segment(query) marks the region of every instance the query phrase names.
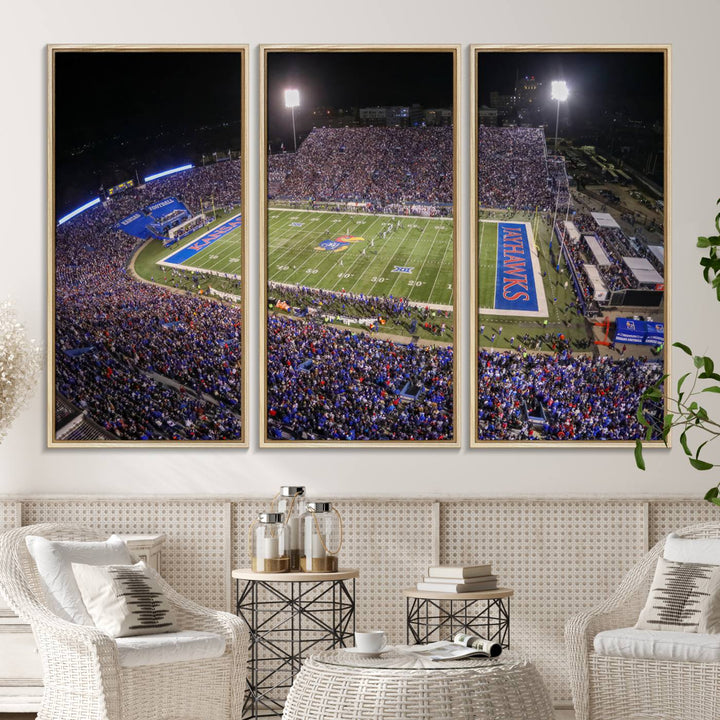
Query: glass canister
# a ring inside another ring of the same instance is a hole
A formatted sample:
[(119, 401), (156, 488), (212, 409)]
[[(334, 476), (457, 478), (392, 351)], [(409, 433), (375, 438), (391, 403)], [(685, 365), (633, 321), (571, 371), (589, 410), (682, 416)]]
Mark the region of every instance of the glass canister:
[(301, 517), (306, 510), (305, 486), (282, 486), (277, 500), (277, 510), (285, 515), (285, 521), (288, 532), (288, 542), (290, 562), (290, 571), (300, 571), (300, 560), (303, 541), (301, 530)]
[(256, 525), (251, 529), (252, 539), (251, 547), (252, 571), (269, 573), (288, 572), (290, 565), (288, 542), (288, 530), (285, 524), (285, 518), (283, 513), (259, 513)]
[(338, 558), (343, 542), (343, 529), (341, 516), (337, 510), (330, 502), (307, 502), (306, 510), (301, 519), (301, 523), (303, 534), (303, 554), (301, 558), (301, 569), (305, 572), (338, 572)]

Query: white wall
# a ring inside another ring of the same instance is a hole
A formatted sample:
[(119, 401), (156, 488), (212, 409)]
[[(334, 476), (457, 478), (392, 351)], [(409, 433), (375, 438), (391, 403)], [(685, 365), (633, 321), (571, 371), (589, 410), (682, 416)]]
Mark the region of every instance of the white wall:
[[(475, 0), (364, 0), (354, 3), (323, 0), (249, 2), (240, 0), (109, 0), (25, 0), (21, 3), (4, 0), (0, 6), (0, 148), (0, 209), (4, 217), (0, 261), (0, 296), (10, 295), (20, 303), (20, 315), (33, 337), (44, 338), (46, 318), (45, 43), (248, 43), (251, 47), (250, 147), (257, 148), (259, 43), (463, 43), (461, 272), (463, 309), (468, 308), (468, 133), (469, 43), (673, 43), (672, 94), (672, 333), (698, 350), (720, 356), (720, 307), (699, 277), (696, 236), (711, 233), (716, 198), (720, 196), (720, 141), (717, 135), (720, 99), (717, 89), (720, 48), (716, 35), (720, 20), (718, 0), (605, 0), (599, 3), (582, 0), (517, 0), (510, 2)], [(311, 485), (314, 496), (577, 495), (607, 494), (621, 496), (700, 495), (712, 481), (711, 476), (689, 470), (679, 447), (649, 451), (647, 473), (635, 470), (631, 449), (588, 449), (552, 448), (457, 450), (257, 450), (257, 422), (250, 425), (251, 450), (172, 449), (46, 450), (44, 385), (0, 446), (0, 493), (88, 494), (201, 493), (266, 496), (283, 481)], [(253, 149), (249, 208), (250, 268), (258, 264), (257, 180), (258, 158)], [(469, 383), (468, 314), (464, 311), (461, 384), (463, 441), (468, 444)], [(250, 378), (257, 378), (257, 300), (248, 308), (251, 323)], [(256, 273), (250, 275), (249, 296), (257, 299), (259, 291)], [(258, 396), (251, 392), (250, 419), (257, 418)], [(682, 359), (675, 355), (675, 368), (682, 369)]]

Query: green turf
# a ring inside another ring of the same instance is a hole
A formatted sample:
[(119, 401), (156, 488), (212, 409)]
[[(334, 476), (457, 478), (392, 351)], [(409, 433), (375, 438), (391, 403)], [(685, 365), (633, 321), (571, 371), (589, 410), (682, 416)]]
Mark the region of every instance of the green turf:
[(229, 212), (220, 212), (213, 223), (184, 238), (171, 248), (165, 248), (160, 240), (155, 239), (148, 242), (135, 259), (134, 270), (141, 278), (174, 287), (190, 290), (202, 289), (205, 293), (209, 286), (222, 291), (240, 295), (242, 247), (242, 227), (224, 236), (186, 262), (186, 266), (190, 266), (232, 274), (235, 277), (225, 278), (207, 274), (197, 284), (193, 280), (192, 271), (179, 272), (188, 268), (178, 265), (176, 273), (170, 268), (157, 265), (158, 262), (236, 214), (237, 210)]
[[(387, 297), (391, 295), (417, 302), (449, 306), (453, 305), (453, 227), (451, 219), (434, 219), (415, 217), (402, 217), (402, 226), (388, 233), (385, 239), (380, 236), (390, 222), (397, 222), (397, 218), (390, 216), (270, 209), (268, 213), (268, 280), (334, 291), (344, 291)], [(323, 240), (332, 240), (346, 234), (362, 237), (363, 241), (352, 243), (345, 251), (333, 252), (316, 249)], [(392, 272), (396, 266), (413, 268), (410, 273)], [(291, 223), (303, 223), (300, 227)]]
[[(190, 267), (217, 273), (230, 274), (239, 278), (242, 273), (242, 244), (243, 238), (242, 227), (238, 227), (220, 238), (184, 262), (181, 267), (185, 268)], [(189, 243), (189, 238), (184, 238), (178, 246), (182, 247)], [(207, 227), (201, 235), (208, 231)]]
[(478, 291), (479, 307), (490, 308), (494, 306), (497, 262), (497, 225), (494, 223), (480, 222), (479, 227), (478, 243), (479, 247), (478, 252)]
[[(479, 315), (478, 326), (485, 325), (485, 332), (479, 335), (479, 343), (481, 347), (517, 348), (520, 342), (530, 350), (552, 350), (553, 337), (560, 333), (564, 334), (574, 349), (588, 351), (589, 324), (570, 304), (577, 299), (564, 259), (559, 260), (559, 271), (557, 265), (558, 242), (554, 241), (552, 258), (549, 247), (550, 227), (544, 216), (521, 212), (514, 214), (504, 211), (492, 213), (486, 211), (484, 216), (508, 222), (517, 221), (530, 222), (538, 251), (539, 259), (548, 307), (549, 316), (546, 324), (543, 319), (508, 316), (496, 316), (484, 313)], [(495, 243), (490, 254), (487, 225), (492, 229), (492, 224), (480, 221), (478, 229), (478, 307), (492, 307), (494, 303), (495, 277)], [(496, 334), (495, 343), (491, 342), (492, 334)], [(529, 336), (527, 341), (521, 340), (525, 335)], [(511, 336), (516, 340), (510, 344)], [(545, 339), (547, 333), (550, 337)]]

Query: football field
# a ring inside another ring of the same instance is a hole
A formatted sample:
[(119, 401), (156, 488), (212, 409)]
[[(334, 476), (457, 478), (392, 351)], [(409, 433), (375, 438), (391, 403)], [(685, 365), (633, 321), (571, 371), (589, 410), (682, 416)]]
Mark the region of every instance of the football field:
[(539, 256), (531, 224), (527, 222), (481, 220), (479, 224), (478, 243), (478, 296), (480, 312), (484, 314), (547, 318), (548, 311)]
[(453, 284), (453, 220), (416, 217), (272, 209), (268, 210), (268, 247), (267, 264), (268, 280), (272, 282), (359, 294), (399, 297), (445, 310), (452, 310), (454, 293)]
[(216, 225), (210, 230), (193, 235), (190, 241), (181, 241), (179, 247), (166, 254), (157, 264), (162, 266), (187, 270), (199, 270), (213, 274), (228, 275), (239, 278), (242, 270), (242, 219), (239, 214)]
[(476, 297), (479, 328), (485, 328), (478, 334), (479, 347), (512, 348), (509, 338), (528, 336), (530, 349), (550, 350), (553, 345), (540, 337), (548, 333), (561, 333), (574, 342), (575, 349), (584, 349), (589, 336), (588, 326), (576, 306), (577, 297), (564, 259), (557, 257), (558, 247), (550, 248), (550, 222), (529, 213), (519, 212), (510, 217), (503, 211), (503, 220), (481, 219), (478, 224), (477, 243), (477, 293)]

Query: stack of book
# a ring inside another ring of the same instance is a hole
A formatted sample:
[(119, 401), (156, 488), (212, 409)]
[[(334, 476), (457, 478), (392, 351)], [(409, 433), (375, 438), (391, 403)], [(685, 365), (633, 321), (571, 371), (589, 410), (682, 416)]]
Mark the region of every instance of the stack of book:
[(417, 590), (422, 591), (457, 593), (487, 591), (497, 589), (497, 576), (491, 574), (491, 564), (464, 566), (431, 566), (422, 582), (417, 582)]

